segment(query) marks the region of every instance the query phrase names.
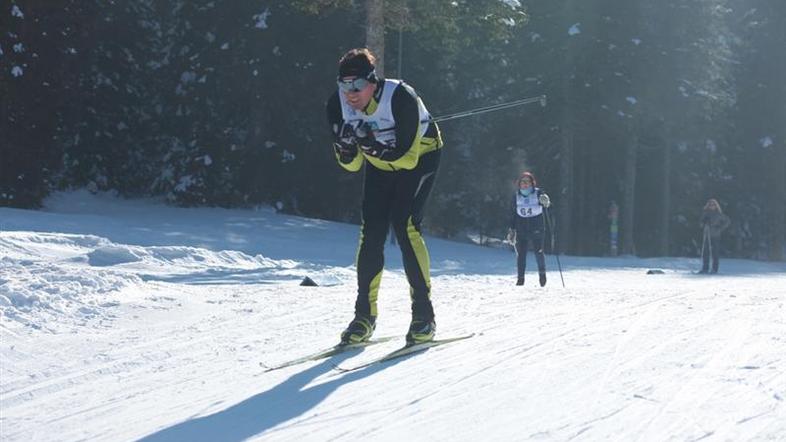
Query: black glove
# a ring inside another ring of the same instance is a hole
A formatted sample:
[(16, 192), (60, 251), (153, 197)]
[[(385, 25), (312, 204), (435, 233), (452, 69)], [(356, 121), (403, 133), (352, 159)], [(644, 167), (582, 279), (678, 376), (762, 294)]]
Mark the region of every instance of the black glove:
[(354, 143), (356, 135), (354, 127), (348, 123), (344, 123), (341, 129), (336, 135), (336, 139), (337, 141), (341, 140), (347, 143)]
[(344, 124), (341, 128), (341, 130), (336, 133), (333, 145), (334, 151), (342, 163), (346, 164), (351, 162), (357, 155), (358, 149), (353, 126), (349, 124)]
[(338, 156), (340, 161), (345, 164), (352, 162), (357, 155), (358, 151), (357, 144), (347, 142), (340, 140), (333, 143), (334, 151)]
[(355, 130), (355, 139), (358, 145), (364, 154), (375, 157), (380, 158), (388, 152), (390, 148), (384, 144), (376, 140), (372, 129), (368, 123), (364, 123)]

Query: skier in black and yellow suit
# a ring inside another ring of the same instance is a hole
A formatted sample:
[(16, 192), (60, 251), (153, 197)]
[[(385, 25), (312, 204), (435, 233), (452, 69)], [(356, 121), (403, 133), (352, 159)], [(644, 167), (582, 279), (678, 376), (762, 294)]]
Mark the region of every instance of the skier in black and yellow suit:
[(335, 138), (334, 147), (336, 159), (343, 168), (351, 172), (358, 172), (366, 161), (363, 193), (360, 241), (356, 259), (358, 287), (354, 318), (341, 336), (342, 344), (367, 341), (374, 331), (377, 315), (377, 300), (384, 263), (384, 247), (388, 226), (392, 224), (401, 250), (412, 303), (412, 320), (406, 338), (409, 343), (425, 342), (433, 339), (436, 328), (430, 294), (431, 289), (429, 256), (420, 228), (425, 204), (435, 180), (441, 153), (442, 141), (437, 124), (427, 122), (429, 115), (421, 100), (410, 86), (401, 81), (378, 78), (375, 72), (375, 57), (367, 48), (349, 50), (339, 61), (338, 89), (327, 102), (327, 118)]

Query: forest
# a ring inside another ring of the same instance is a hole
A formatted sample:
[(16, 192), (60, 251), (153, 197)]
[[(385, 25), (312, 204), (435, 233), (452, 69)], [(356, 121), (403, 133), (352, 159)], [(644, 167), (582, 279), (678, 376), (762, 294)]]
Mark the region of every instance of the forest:
[(701, 240), (700, 218), (705, 201), (715, 197), (732, 222), (721, 244), (725, 256), (784, 261), (786, 241), (786, 2), (779, 0), (306, 0), (236, 1), (214, 0), (0, 0), (0, 207), (39, 208), (50, 192), (83, 188), (129, 198), (154, 197), (178, 206), (253, 207), (272, 206), (283, 213), (359, 224), (362, 175), (347, 173), (335, 163), (324, 103), (335, 90), (338, 58), (350, 48), (369, 46), (380, 57), (379, 72), (386, 77), (403, 79), (415, 88), (434, 117), (542, 95), (548, 96), (546, 106), (524, 105), (440, 123), (445, 143), (438, 179), (427, 208), (424, 229), (430, 235), (466, 242), (505, 237), (516, 179), (523, 170), (532, 171), (553, 202), (555, 253), (600, 256), (612, 254), (611, 222), (619, 222), (619, 254), (641, 256), (697, 256)]

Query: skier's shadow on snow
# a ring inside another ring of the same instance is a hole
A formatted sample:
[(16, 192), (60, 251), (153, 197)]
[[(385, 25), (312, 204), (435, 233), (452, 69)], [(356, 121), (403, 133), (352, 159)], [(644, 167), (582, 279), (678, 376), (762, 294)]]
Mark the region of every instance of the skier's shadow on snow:
[(302, 415), (318, 405), (340, 386), (365, 378), (409, 358), (404, 357), (382, 364), (374, 365), (336, 377), (318, 385), (303, 389), (306, 385), (319, 376), (332, 371), (335, 365), (359, 353), (349, 352), (326, 360), (312, 367), (294, 375), (282, 383), (268, 390), (250, 397), (224, 410), (202, 417), (196, 417), (158, 431), (141, 439), (143, 442), (173, 441), (241, 441)]

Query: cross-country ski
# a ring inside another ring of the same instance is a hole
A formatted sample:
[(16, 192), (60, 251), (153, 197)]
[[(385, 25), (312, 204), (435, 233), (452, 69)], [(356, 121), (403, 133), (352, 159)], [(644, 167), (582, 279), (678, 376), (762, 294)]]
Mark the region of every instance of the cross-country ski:
[(466, 335), (443, 339), (438, 339), (426, 342), (413, 344), (408, 344), (400, 348), (378, 358), (356, 366), (348, 368), (336, 365), (333, 367), (340, 372), (348, 372), (357, 370), (396, 359), (443, 345), (454, 342), (459, 341), (473, 337), (475, 333)]
[(260, 362), (260, 366), (265, 369), (265, 372), (273, 371), (311, 361), (316, 361), (350, 351), (360, 349), (377, 344), (390, 341), (398, 337), (393, 336), (388, 337), (376, 338), (364, 342), (349, 344), (339, 344), (324, 350), (275, 365), (270, 365)]

